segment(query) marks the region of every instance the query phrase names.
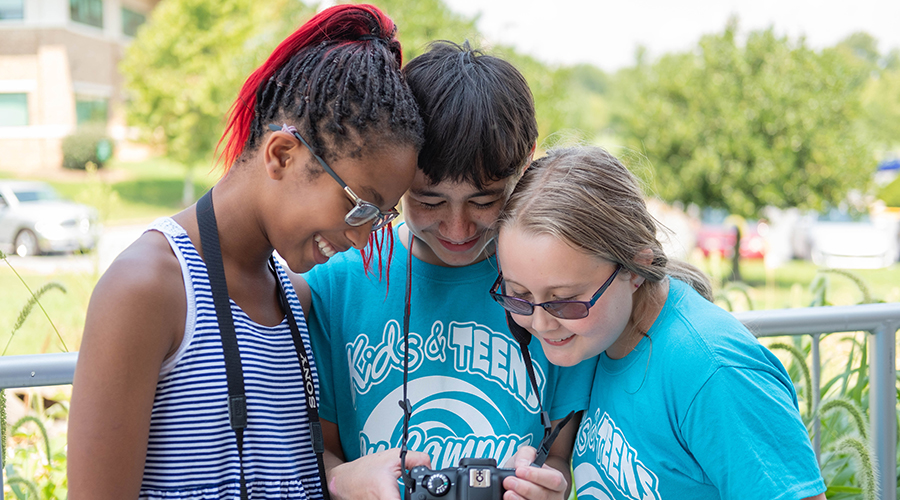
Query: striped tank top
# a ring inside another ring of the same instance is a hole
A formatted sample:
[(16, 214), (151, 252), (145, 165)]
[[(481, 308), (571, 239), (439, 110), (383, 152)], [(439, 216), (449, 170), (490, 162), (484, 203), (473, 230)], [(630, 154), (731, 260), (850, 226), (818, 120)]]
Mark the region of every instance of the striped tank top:
[[(187, 312), (183, 341), (175, 354), (162, 364), (152, 411), (146, 461), (140, 493), (140, 499), (157, 500), (201, 499), (205, 500), (240, 499), (240, 461), (235, 434), (229, 423), (227, 407), (227, 386), (223, 350), (206, 267), (184, 229), (170, 218), (161, 218), (148, 227), (165, 235), (181, 265), (187, 298)], [(243, 466), (250, 499), (319, 499), (322, 494), (315, 453), (312, 446), (300, 367), (287, 318), (274, 328), (253, 322), (232, 300), (231, 306), (240, 353), (247, 400), (248, 426), (244, 431)], [(306, 324), (296, 292), (280, 264), (276, 267), (308, 353), (318, 399), (319, 385)]]

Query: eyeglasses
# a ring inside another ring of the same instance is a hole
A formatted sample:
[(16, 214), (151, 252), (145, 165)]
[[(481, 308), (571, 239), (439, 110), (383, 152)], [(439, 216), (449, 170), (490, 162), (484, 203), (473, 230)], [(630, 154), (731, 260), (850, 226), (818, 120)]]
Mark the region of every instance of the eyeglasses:
[(345, 222), (350, 226), (359, 227), (373, 220), (372, 232), (380, 229), (392, 222), (400, 214), (396, 209), (392, 209), (387, 212), (382, 212), (377, 206), (358, 197), (351, 189), (321, 157), (315, 153), (311, 147), (297, 131), (295, 127), (284, 125), (280, 127), (274, 124), (270, 124), (269, 129), (275, 131), (282, 131), (292, 133), (310, 152), (327, 173), (337, 182), (355, 205), (344, 217)]
[(533, 314), (535, 307), (541, 307), (548, 313), (558, 318), (565, 319), (580, 319), (588, 316), (589, 310), (612, 283), (614, 279), (622, 268), (622, 264), (618, 264), (611, 275), (593, 295), (590, 301), (557, 300), (536, 304), (523, 299), (500, 294), (499, 290), (503, 277), (501, 272), (490, 291), (491, 297), (509, 312), (515, 314), (529, 316)]

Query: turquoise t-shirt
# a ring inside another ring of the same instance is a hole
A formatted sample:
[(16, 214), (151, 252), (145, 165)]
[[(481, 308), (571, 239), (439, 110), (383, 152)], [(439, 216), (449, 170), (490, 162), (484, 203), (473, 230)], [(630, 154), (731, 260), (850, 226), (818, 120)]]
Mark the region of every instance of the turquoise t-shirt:
[[(494, 458), (500, 466), (523, 445), (538, 446), (544, 435), (536, 399), (518, 345), (506, 326), (504, 310), (489, 297), (489, 290), (497, 276), (496, 260), (491, 258), (469, 266), (452, 268), (431, 265), (413, 258), (408, 397), (412, 406), (408, 449), (430, 453), (434, 470), (458, 466), (459, 458)], [(406, 283), (407, 253), (395, 230), (389, 289), (376, 271), (365, 276), (360, 255), (352, 251), (338, 255), (304, 275), (312, 290), (312, 309), (307, 319), (320, 379), (320, 417), (338, 425), (345, 458), (349, 461), (364, 455), (401, 445), (403, 413), (398, 403), (402, 398), (404, 297)], [(568, 369), (550, 365), (537, 341), (531, 341), (530, 350), (544, 408), (555, 421), (570, 412), (587, 408), (596, 359)], [(382, 257), (386, 266), (388, 256), (386, 248)]]
[(826, 491), (807, 432), (800, 418), (794, 385), (779, 360), (730, 314), (706, 300), (685, 283), (670, 278), (670, 290), (662, 312), (638, 347), (622, 359), (614, 360), (601, 353), (596, 370), (589, 410), (585, 414), (577, 434), (573, 462), (575, 483), (579, 500), (637, 499), (803, 499)]

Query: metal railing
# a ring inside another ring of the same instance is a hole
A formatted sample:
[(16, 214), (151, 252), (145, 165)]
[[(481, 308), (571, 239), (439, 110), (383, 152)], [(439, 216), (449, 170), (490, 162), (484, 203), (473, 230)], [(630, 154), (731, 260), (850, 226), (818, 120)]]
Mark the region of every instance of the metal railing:
[[(881, 472), (877, 477), (877, 498), (884, 500), (897, 500), (897, 403), (896, 380), (896, 333), (900, 325), (900, 303), (893, 303), (742, 312), (733, 314), (758, 337), (792, 335), (810, 335), (812, 339), (812, 386), (819, 389), (821, 374), (819, 344), (819, 335), (831, 333), (865, 331), (869, 334), (869, 410), (875, 463)], [(0, 357), (0, 389), (71, 384), (78, 353), (50, 354)], [(820, 452), (819, 420), (814, 415), (813, 432), (813, 445), (818, 459)], [(820, 390), (813, 390), (813, 408), (818, 408)]]
[[(896, 380), (896, 333), (900, 325), (900, 303), (791, 309), (769, 310), (734, 313), (735, 317), (743, 323), (758, 337), (789, 335), (812, 335), (812, 364), (811, 368), (813, 407), (818, 409), (820, 393), (820, 363), (819, 338), (821, 334), (844, 332), (867, 331), (869, 338), (869, 412), (875, 465), (880, 472), (876, 477), (876, 498), (883, 500), (897, 500), (897, 403)], [(813, 427), (813, 445), (818, 459), (820, 452), (820, 437), (818, 416), (814, 416)]]

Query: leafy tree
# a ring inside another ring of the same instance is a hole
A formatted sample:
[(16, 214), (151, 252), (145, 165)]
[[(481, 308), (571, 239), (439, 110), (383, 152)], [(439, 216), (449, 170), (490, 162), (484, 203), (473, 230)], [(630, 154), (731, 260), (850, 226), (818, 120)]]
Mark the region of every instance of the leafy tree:
[(887, 150), (900, 148), (900, 67), (892, 70), (885, 69), (868, 81), (863, 96), (864, 107), (869, 130), (875, 140), (882, 148)]
[(434, 40), (447, 40), (458, 43), (468, 40), (472, 47), (508, 60), (521, 72), (528, 82), (534, 96), (538, 126), (541, 136), (538, 141), (547, 146), (574, 132), (578, 139), (590, 138), (606, 125), (608, 112), (605, 112), (605, 104), (599, 95), (606, 87), (605, 75), (594, 67), (553, 68), (530, 56), (522, 54), (508, 46), (489, 44), (478, 31), (475, 24), (478, 18), (469, 18), (453, 13), (442, 0), (375, 0), (374, 4), (385, 10), (398, 25), (398, 36), (404, 48), (404, 62), (426, 51), (430, 42)]
[(627, 146), (645, 156), (655, 171), (649, 185), (665, 200), (725, 208), (738, 215), (755, 216), (763, 206), (815, 208), (842, 201), (850, 189), (866, 186), (875, 162), (863, 138), (859, 120), (862, 110), (859, 94), (869, 74), (840, 50), (832, 49), (816, 52), (807, 47), (802, 38), (795, 42), (775, 35), (772, 29), (748, 33), (745, 43), (738, 43), (737, 21), (732, 19), (722, 34), (704, 36), (692, 52), (668, 54), (652, 64), (640, 58), (636, 67), (618, 73), (615, 123)]
[(847, 51), (847, 57), (855, 59), (859, 65), (869, 72), (870, 77), (865, 86), (862, 97), (866, 131), (872, 138), (877, 148), (883, 151), (900, 149), (900, 50), (894, 49), (883, 57), (877, 50), (877, 40), (866, 33), (855, 33), (839, 43), (837, 49)]
[(469, 40), (472, 46), (478, 48), (482, 42), (482, 37), (475, 26), (476, 18), (469, 18), (452, 12), (442, 0), (374, 0), (368, 3), (374, 4), (388, 14), (398, 27), (397, 37), (401, 42), (403, 49), (404, 63), (427, 51), (428, 44), (435, 40), (446, 40), (459, 43)]
[[(295, 0), (274, 0), (262, 2), (255, 0), (168, 0), (160, 3), (149, 22), (143, 27), (127, 50), (120, 67), (129, 98), (127, 114), (129, 123), (145, 130), (148, 139), (164, 147), (167, 157), (188, 167), (188, 182), (192, 167), (199, 164), (210, 164), (216, 144), (221, 134), (228, 109), (246, 77), (298, 23), (313, 14), (311, 10)], [(186, 199), (194, 195), (186, 182)]]
[[(229, 107), (244, 79), (292, 29), (312, 15), (312, 10), (296, 0), (276, 0), (264, 2), (253, 0), (167, 0), (162, 2), (129, 48), (121, 67), (130, 97), (128, 113), (130, 123), (143, 128), (148, 139), (163, 145), (167, 156), (189, 167), (210, 162)], [(523, 73), (534, 94), (539, 128), (544, 144), (552, 144), (574, 129), (579, 139), (591, 139), (607, 126), (609, 113), (603, 93), (610, 85), (606, 75), (594, 67), (552, 68), (532, 57), (520, 54), (508, 46), (488, 46), (475, 26), (476, 19), (453, 13), (442, 0), (371, 0), (396, 22), (406, 62), (425, 51), (432, 40), (469, 41), (473, 47), (509, 60)], [(194, 191), (186, 184), (186, 204)]]
[(609, 109), (604, 93), (607, 89), (606, 75), (599, 69), (588, 65), (564, 66), (556, 67), (548, 65), (533, 57), (519, 53), (510, 47), (501, 45), (493, 48), (492, 53), (509, 61), (522, 73), (528, 83), (534, 97), (537, 122), (539, 131), (538, 146), (543, 149), (571, 142), (590, 142), (609, 124)]

